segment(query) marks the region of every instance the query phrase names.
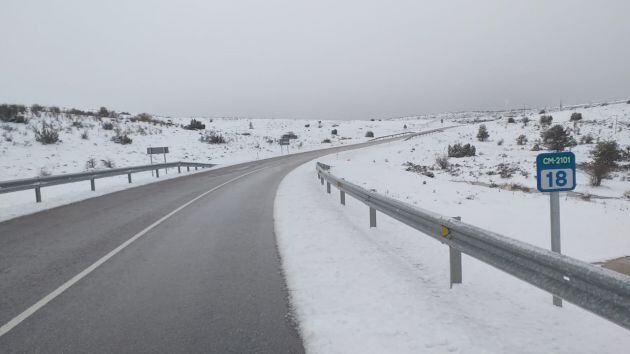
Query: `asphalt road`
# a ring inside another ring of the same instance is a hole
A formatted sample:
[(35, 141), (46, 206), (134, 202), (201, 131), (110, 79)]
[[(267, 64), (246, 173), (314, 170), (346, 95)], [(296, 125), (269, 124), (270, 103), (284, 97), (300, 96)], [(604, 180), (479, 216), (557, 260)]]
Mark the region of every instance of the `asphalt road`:
[[(292, 318), (274, 235), (273, 204), (277, 188), (283, 177), (295, 167), (319, 156), (352, 147), (341, 147), (236, 165), (133, 188), (0, 223), (0, 324), (6, 333), (0, 332), (0, 352), (92, 352), (232, 352), (299, 353), (304, 351), (297, 327)], [(106, 261), (86, 274), (86, 269), (104, 257)], [(133, 238), (133, 242), (112, 255), (108, 254)], [(199, 198), (165, 219), (163, 218), (195, 198)], [(63, 285), (63, 292), (55, 293)]]

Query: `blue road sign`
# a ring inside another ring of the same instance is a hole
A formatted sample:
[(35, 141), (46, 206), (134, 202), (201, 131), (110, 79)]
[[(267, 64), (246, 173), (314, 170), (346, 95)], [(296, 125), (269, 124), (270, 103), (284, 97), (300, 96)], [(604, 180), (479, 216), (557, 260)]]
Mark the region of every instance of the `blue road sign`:
[(539, 154), (536, 159), (537, 169), (537, 189), (541, 192), (552, 192), (569, 191), (575, 189), (576, 185), (576, 164), (575, 155), (571, 152), (560, 152), (556, 153), (547, 153)]

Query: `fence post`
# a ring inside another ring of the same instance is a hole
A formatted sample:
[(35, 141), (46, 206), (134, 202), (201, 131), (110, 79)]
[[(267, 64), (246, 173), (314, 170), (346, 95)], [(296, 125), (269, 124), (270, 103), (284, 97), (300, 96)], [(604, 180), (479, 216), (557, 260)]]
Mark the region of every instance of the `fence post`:
[(190, 172), (190, 166), (189, 165), (185, 166), (187, 167), (187, 172)]
[(331, 186), (330, 182), (327, 182), (327, 193), (330, 194), (331, 192)]
[(93, 178), (90, 179), (91, 186), (91, 190), (94, 191), (95, 191), (95, 179)]
[(154, 170), (156, 171), (156, 177), (159, 178), (159, 169)]
[(181, 166), (180, 165), (176, 166), (178, 167), (178, 173), (181, 173)]
[(35, 190), (36, 202), (41, 202), (41, 191), (40, 187), (36, 187)]
[(376, 227), (376, 209), (369, 207), (370, 223), (370, 228), (375, 227)]
[(128, 173), (128, 183), (132, 183), (132, 180), (131, 173)]
[[(450, 274), (450, 287), (451, 289), (453, 284), (462, 284), (462, 259), (461, 252), (450, 246), (449, 247), (449, 252)], [(457, 216), (453, 218), (461, 222), (461, 217)]]
[(198, 168), (199, 167), (195, 166), (195, 170), (198, 170)]
[(340, 203), (343, 205), (345, 205), (345, 192), (341, 190), (340, 191)]

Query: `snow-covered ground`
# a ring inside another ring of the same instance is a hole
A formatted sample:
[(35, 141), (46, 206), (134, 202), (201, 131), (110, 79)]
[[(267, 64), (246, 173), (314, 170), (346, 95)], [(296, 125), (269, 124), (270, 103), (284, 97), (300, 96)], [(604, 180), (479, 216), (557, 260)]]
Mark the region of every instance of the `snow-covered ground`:
[[(469, 257), (463, 256), (464, 283), (449, 290), (448, 249), (434, 240), (378, 212), (378, 228), (369, 230), (368, 207), (347, 196), (345, 208), (340, 205), (338, 190), (329, 195), (316, 179), (314, 161), (300, 167), (285, 178), (278, 191), (275, 213), (278, 242), (289, 289), (308, 351), (318, 353), (371, 352), (481, 352), (624, 353), (630, 345), (628, 331), (568, 303), (561, 309), (551, 305), (551, 295)], [(538, 111), (525, 111), (515, 114), (478, 112), (436, 115), (421, 118), (463, 124), (443, 132), (327, 156), (316, 160), (331, 165), (334, 174), (364, 187), (447, 216), (461, 216), (465, 222), (544, 248), (550, 248), (549, 223), (549, 196), (536, 191), (535, 158), (540, 151), (531, 151), (541, 134)], [(576, 192), (561, 194), (562, 253), (593, 263), (630, 254), (630, 200), (625, 196), (630, 189), (630, 170), (626, 168), (615, 172), (598, 187), (589, 186), (589, 177), (582, 169), (578, 172)], [(579, 143), (583, 136), (591, 135), (595, 141), (614, 140), (624, 149), (630, 144), (630, 104), (622, 103), (552, 111), (553, 124), (562, 124)], [(449, 168), (438, 168), (435, 157), (447, 155), (447, 145), (471, 143), (476, 147), (477, 157), (448, 158)], [(594, 144), (579, 144), (571, 149), (576, 155), (578, 163), (589, 161)], [(489, 141), (480, 142), (475, 138), (480, 124), (488, 126)], [(569, 121), (571, 113), (581, 112), (584, 118), (577, 123)], [(518, 146), (515, 138), (524, 134), (528, 143)], [(508, 123), (509, 115), (516, 123)]]
[[(182, 127), (190, 123), (190, 118), (177, 118), (155, 117), (153, 122), (134, 121), (131, 115), (121, 115), (118, 119), (111, 118), (62, 114), (57, 116), (44, 112), (38, 117), (27, 113), (28, 123), (0, 123), (0, 181), (34, 177), (42, 175), (80, 172), (92, 169), (106, 169), (105, 162), (111, 162), (116, 167), (142, 165), (150, 163), (146, 148), (152, 146), (169, 146), (170, 152), (167, 156), (168, 161), (189, 161), (225, 165), (282, 155), (278, 140), (284, 133), (293, 132), (298, 137), (290, 140), (289, 153), (293, 153), (342, 145), (359, 143), (368, 140), (366, 133), (371, 130), (375, 137), (408, 131), (416, 131), (442, 125), (433, 120), (387, 121), (335, 121), (225, 118), (195, 118), (206, 126), (201, 130), (187, 130)], [(150, 183), (161, 179), (152, 178), (150, 173), (134, 174), (134, 184), (127, 184), (126, 176), (98, 179), (96, 193), (89, 190), (89, 182), (67, 184), (42, 189), (43, 202), (35, 204), (33, 190), (0, 195), (0, 221), (114, 191), (136, 186), (140, 183)], [(34, 128), (40, 128), (43, 122), (50, 123), (59, 131), (60, 142), (46, 145), (36, 142)], [(200, 137), (211, 131), (220, 134), (227, 141), (223, 144), (210, 144), (200, 141)], [(121, 145), (111, 140), (118, 130), (127, 134), (132, 140), (131, 144)], [(162, 155), (155, 155), (154, 163), (163, 162)], [(103, 129), (106, 123), (112, 123), (114, 130)], [(336, 135), (331, 134), (333, 129), (338, 130)]]
[[(628, 331), (566, 302), (563, 308), (553, 306), (549, 294), (471, 258), (463, 256), (463, 284), (449, 288), (448, 248), (438, 242), (378, 212), (378, 228), (368, 228), (368, 207), (347, 197), (345, 206), (340, 205), (337, 190), (329, 195), (317, 180), (313, 161), (296, 169), (283, 180), (278, 192), (275, 207), (276, 233), (286, 279), (307, 351), (314, 353), (625, 353), (630, 345)], [(548, 220), (543, 217), (545, 210), (535, 211), (535, 201), (522, 205), (512, 192), (503, 192), (504, 199), (497, 194), (491, 195), (480, 189), (470, 192), (478, 197), (477, 201), (462, 205), (455, 202), (462, 197), (447, 187), (427, 186), (405, 189), (411, 181), (395, 171), (385, 174), (385, 169), (371, 175), (364, 170), (352, 175), (355, 181), (368, 180), (385, 193), (384, 179), (396, 182), (387, 184), (391, 194), (450, 215), (463, 215), (468, 222), (488, 226), (493, 218), (498, 230), (511, 230), (525, 237), (533, 224), (542, 223), (540, 241), (545, 237)], [(493, 208), (494, 217), (487, 216), (487, 222), (474, 217), (484, 215), (483, 208), (500, 201), (502, 207)], [(355, 151), (352, 156), (375, 156), (380, 148), (368, 148)], [(532, 215), (523, 215), (515, 222), (507, 219), (515, 214), (511, 209), (532, 211)], [(608, 244), (612, 237), (600, 240), (614, 249), (624, 242)], [(573, 244), (570, 249), (582, 255), (590, 254), (587, 249), (580, 252)], [(563, 241), (574, 238), (566, 231)], [(421, 187), (430, 191), (418, 195)], [(545, 209), (544, 202), (539, 202), (540, 209)], [(607, 253), (600, 248), (598, 254)]]

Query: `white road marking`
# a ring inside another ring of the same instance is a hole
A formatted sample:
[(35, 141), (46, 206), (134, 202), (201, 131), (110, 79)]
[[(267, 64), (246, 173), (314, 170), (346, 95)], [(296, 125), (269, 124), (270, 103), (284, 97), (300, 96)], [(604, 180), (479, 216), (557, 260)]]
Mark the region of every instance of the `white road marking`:
[(172, 216), (201, 198), (219, 189), (228, 184), (246, 176), (267, 168), (263, 167), (238, 176), (227, 181), (205, 192), (177, 208), (136, 234), (85, 269), (50, 293), (20, 314), (5, 324), (0, 327), (0, 337), (1, 337), (32, 315), (41, 308), (54, 299), (83, 278), (89, 274), (118, 253), (148, 232)]

